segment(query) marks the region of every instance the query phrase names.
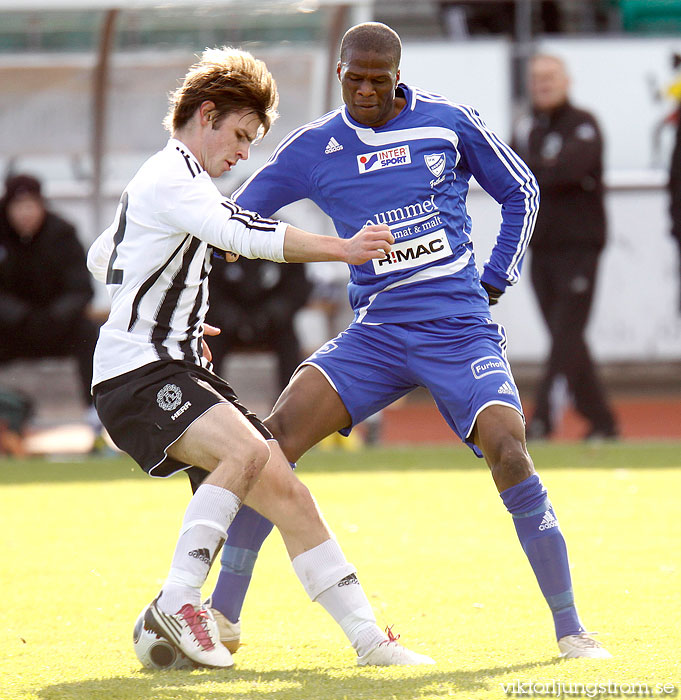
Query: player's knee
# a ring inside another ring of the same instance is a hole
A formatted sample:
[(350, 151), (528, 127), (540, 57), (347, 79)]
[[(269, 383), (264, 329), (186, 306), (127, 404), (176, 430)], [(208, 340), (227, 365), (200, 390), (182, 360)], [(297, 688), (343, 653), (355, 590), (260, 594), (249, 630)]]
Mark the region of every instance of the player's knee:
[(489, 461), (493, 477), (497, 484), (502, 483), (506, 487), (520, 482), (529, 477), (534, 471), (532, 461), (522, 442), (517, 439), (512, 435), (506, 435), (500, 437), (495, 447), (494, 455)]
[(265, 440), (260, 439), (252, 441), (249, 447), (248, 454), (245, 461), (244, 471), (248, 479), (255, 481), (270, 458), (270, 448)]
[(270, 457), (270, 449), (267, 443), (264, 439), (254, 437), (250, 439), (243, 441), (237, 454), (231, 454), (225, 462), (232, 468), (236, 467), (239, 472), (244, 483), (249, 488), (258, 478), (260, 474)]

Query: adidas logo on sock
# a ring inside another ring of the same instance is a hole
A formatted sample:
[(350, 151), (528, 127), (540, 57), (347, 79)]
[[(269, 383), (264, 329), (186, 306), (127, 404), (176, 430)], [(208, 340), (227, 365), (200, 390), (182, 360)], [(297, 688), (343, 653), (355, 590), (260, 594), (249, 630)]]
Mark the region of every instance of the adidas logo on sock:
[(211, 561), (210, 553), (207, 548), (201, 548), (188, 552), (188, 556), (194, 557), (203, 562), (210, 565)]
[(325, 154), (330, 154), (338, 151), (343, 150), (343, 146), (337, 142), (337, 140), (332, 136), (329, 141), (325, 149)]
[(544, 531), (558, 526), (558, 522), (551, 512), (547, 510), (544, 515), (538, 529), (541, 531)]
[(499, 387), (498, 392), (500, 394), (513, 395), (516, 393), (515, 392), (512, 387), (508, 381), (506, 381)]

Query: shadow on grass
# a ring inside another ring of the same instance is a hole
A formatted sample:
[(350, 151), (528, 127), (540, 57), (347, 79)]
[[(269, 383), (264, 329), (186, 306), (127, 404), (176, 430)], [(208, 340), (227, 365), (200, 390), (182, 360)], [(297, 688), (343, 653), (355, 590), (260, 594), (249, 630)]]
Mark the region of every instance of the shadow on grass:
[[(423, 697), (426, 692), (430, 698), (451, 697), (452, 692), (498, 691), (499, 695), (503, 695), (501, 688), (495, 681), (497, 677), (561, 663), (560, 658), (544, 661), (486, 668), (473, 671), (443, 671), (419, 669), (411, 677), (381, 679), (381, 669), (353, 670), (351, 677), (338, 678), (336, 673), (319, 669), (301, 670), (273, 670), (262, 672), (244, 670), (147, 672), (141, 670), (138, 675), (53, 684), (36, 691), (40, 700), (229, 700), (253, 700), (264, 698), (271, 700), (354, 700), (361, 697), (370, 700), (407, 700)], [(238, 684), (238, 689), (229, 688)]]
[[(314, 448), (298, 462), (301, 479), (308, 473), (336, 473), (445, 470), (450, 471), (487, 470), (484, 460), (476, 458), (470, 450), (458, 443), (447, 446), (420, 445), (390, 448), (386, 447), (373, 447), (354, 452), (341, 451), (329, 452)], [(537, 443), (528, 447), (539, 472), (555, 468), (566, 469), (586, 469), (607, 468), (642, 469), (651, 468), (678, 469), (681, 465), (681, 443), (672, 441), (647, 443), (623, 442), (592, 445)], [(0, 485), (39, 483), (98, 482), (148, 478), (130, 457), (122, 455), (112, 458), (75, 458), (59, 462), (36, 458), (27, 460), (0, 459)], [(172, 478), (186, 479), (181, 474)]]

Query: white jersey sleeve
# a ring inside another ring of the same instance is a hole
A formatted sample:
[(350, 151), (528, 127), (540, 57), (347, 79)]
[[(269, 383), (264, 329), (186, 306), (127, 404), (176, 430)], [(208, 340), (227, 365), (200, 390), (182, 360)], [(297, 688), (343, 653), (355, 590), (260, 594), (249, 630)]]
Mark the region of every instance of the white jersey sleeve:
[(248, 258), (263, 258), (284, 263), (284, 240), (287, 224), (264, 218), (252, 212), (243, 209), (231, 200), (221, 195), (207, 173), (203, 171), (190, 180), (183, 176), (160, 181), (157, 185), (157, 203), (159, 220), (170, 227), (187, 232), (214, 247), (223, 250), (228, 250)]

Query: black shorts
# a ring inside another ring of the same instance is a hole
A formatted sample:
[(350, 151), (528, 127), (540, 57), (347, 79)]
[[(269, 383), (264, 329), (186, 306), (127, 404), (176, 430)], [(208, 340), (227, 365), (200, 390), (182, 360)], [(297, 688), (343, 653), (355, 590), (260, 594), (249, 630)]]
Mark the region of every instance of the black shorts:
[(97, 384), (93, 389), (94, 403), (102, 423), (117, 446), (129, 454), (150, 476), (165, 477), (191, 466), (167, 456), (167, 449), (182, 436), (191, 424), (217, 403), (229, 402), (242, 413), (265, 439), (272, 439), (272, 435), (255, 414), (241, 404), (230, 385), (215, 374), (193, 363), (182, 361), (158, 361)]

